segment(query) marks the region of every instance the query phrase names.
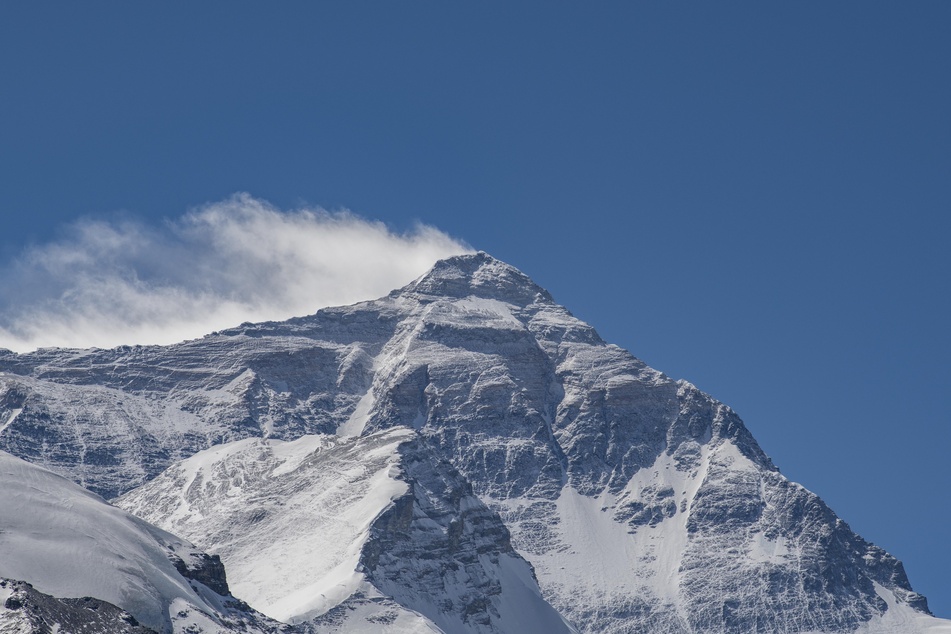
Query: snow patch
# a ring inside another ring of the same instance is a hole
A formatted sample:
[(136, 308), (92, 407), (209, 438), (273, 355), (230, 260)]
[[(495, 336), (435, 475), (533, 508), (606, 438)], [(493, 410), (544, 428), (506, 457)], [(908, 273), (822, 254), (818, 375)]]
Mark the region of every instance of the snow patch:
[(320, 620), (319, 631), (328, 634), (445, 634), (443, 630), (426, 617), (394, 602), (380, 593), (376, 588), (367, 582), (362, 582), (358, 589), (358, 598), (352, 598), (337, 608), (334, 614)]
[(498, 610), (501, 617), (501, 622), (507, 631), (523, 634), (547, 634), (566, 631), (576, 634), (577, 630), (558, 614), (542, 597), (538, 585), (532, 575), (531, 569), (524, 560), (505, 555), (499, 558), (502, 591), (500, 595)]
[(780, 535), (775, 539), (770, 539), (762, 533), (756, 533), (751, 536), (750, 545), (747, 555), (751, 561), (763, 563), (784, 563), (793, 553), (790, 549), (784, 536)]
[(318, 435), (307, 435), (293, 441), (287, 442), (270, 440), (268, 444), (276, 460), (281, 463), (271, 473), (271, 477), (279, 477), (290, 473), (298, 469), (305, 460), (318, 451), (335, 445), (334, 440), (328, 436)]
[(514, 306), (502, 301), (474, 296), (470, 296), (465, 298), (448, 301), (437, 301), (428, 306), (425, 316), (425, 321), (429, 323), (452, 325), (457, 328), (475, 327), (508, 330), (524, 330), (525, 326), (512, 312)]
[(375, 399), (371, 388), (359, 401), (350, 417), (342, 424), (337, 428), (337, 435), (341, 437), (350, 437), (359, 436), (365, 429), (369, 416), (371, 410), (375, 402)]
[(0, 434), (2, 434), (14, 421), (17, 417), (23, 410), (23, 408), (16, 408), (11, 410), (11, 412), (4, 424), (0, 426)]

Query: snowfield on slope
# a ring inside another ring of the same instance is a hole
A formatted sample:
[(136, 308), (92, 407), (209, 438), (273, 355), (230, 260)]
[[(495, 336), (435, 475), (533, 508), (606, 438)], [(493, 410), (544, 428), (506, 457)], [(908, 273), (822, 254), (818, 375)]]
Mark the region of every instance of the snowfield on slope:
[[(143, 624), (159, 632), (182, 632), (198, 624), (212, 624), (217, 631), (231, 631), (222, 626), (218, 613), (227, 611), (225, 599), (200, 583), (191, 583), (180, 574), (169, 557), (177, 555), (187, 560), (196, 549), (193, 545), (107, 503), (100, 498), (60, 476), (0, 451), (0, 577), (26, 581), (42, 593), (61, 598), (95, 597), (126, 610)], [(178, 617), (179, 612), (190, 612), (193, 618)]]
[[(232, 593), (266, 615), (287, 623), (303, 622), (327, 612), (353, 594), (364, 580), (357, 570), (362, 548), (373, 520), (407, 489), (405, 484), (393, 477), (398, 458), (395, 450), (412, 432), (398, 429), (371, 440), (354, 439), (350, 442), (330, 436), (305, 436), (293, 442), (254, 438), (208, 449), (177, 464), (152, 481), (148, 494), (138, 489), (118, 499), (116, 504), (141, 517), (154, 520), (175, 531), (192, 536), (195, 543), (221, 556), (230, 577)], [(161, 505), (156, 504), (155, 486), (166, 494)]]

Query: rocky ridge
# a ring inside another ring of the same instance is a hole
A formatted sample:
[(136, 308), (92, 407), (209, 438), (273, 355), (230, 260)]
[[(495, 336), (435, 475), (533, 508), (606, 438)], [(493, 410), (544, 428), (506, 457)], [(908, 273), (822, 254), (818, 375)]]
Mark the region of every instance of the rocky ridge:
[(91, 597), (60, 599), (41, 593), (28, 583), (0, 578), (0, 634), (45, 634), (56, 631), (67, 632), (74, 634), (156, 634), (155, 630), (141, 626), (131, 614), (111, 604)]

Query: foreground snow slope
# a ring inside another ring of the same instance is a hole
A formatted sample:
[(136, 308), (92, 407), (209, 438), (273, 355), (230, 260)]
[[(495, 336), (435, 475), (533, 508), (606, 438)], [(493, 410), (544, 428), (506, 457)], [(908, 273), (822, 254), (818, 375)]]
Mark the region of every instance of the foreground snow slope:
[(203, 584), (184, 578), (173, 562), (177, 559), (186, 567), (198, 558), (194, 546), (106, 503), (102, 499), (59, 476), (0, 451), (0, 577), (29, 582), (41, 593), (62, 598), (96, 597), (123, 609), (144, 625), (158, 632), (184, 631), (189, 627), (210, 624), (219, 631), (231, 631), (230, 626), (250, 627), (249, 631), (262, 631), (240, 622), (243, 618), (225, 605), (228, 598), (219, 595)]
[[(926, 601), (912, 589), (898, 560), (858, 536), (814, 494), (784, 479), (733, 411), (685, 382), (674, 381), (602, 339), (519, 271), (483, 253), (439, 261), (428, 274), (384, 298), (280, 323), (250, 324), (174, 346), (77, 351), (43, 350), (28, 355), (0, 354), (0, 446), (113, 497), (145, 483), (179, 460), (218, 444), (253, 438), (293, 441), (307, 435), (337, 435), (342, 443), (373, 439), (388, 430), (413, 429), (412, 462), (401, 449), (404, 482), (432, 480), (411, 473), (423, 464), (473, 492), (484, 527), (504, 527), (506, 537), (488, 539), (497, 554), (510, 534), (512, 547), (533, 564), (544, 599), (584, 632), (853, 632), (900, 622), (910, 633), (943, 623), (928, 616)], [(403, 557), (360, 559), (368, 582), (402, 605), (456, 590), (430, 583), (428, 546), (439, 541), (450, 561), (459, 496), (424, 493), (437, 485), (413, 485), (410, 490), (374, 522), (362, 552), (372, 552), (376, 526)], [(403, 562), (411, 562), (412, 583), (383, 587)], [(389, 525), (380, 521), (412, 506), (412, 514)], [(453, 512), (426, 511), (432, 499)], [(502, 555), (487, 565), (500, 575)], [(401, 587), (422, 596), (397, 598)], [(477, 545), (483, 527), (470, 534)]]

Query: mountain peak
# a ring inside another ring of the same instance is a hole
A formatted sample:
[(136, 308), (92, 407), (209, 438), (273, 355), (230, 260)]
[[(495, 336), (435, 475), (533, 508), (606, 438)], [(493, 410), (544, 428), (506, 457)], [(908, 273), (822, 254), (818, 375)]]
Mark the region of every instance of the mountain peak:
[(549, 303), (553, 301), (549, 293), (516, 268), (491, 256), (483, 251), (455, 256), (438, 261), (427, 273), (402, 289), (393, 292), (395, 296), (410, 293), (419, 295), (462, 298), (472, 296), (490, 299), (496, 299), (523, 306), (538, 302)]
[[(536, 617), (556, 612), (582, 633), (648, 631), (666, 634), (704, 634), (747, 631), (949, 634), (948, 624), (928, 616), (925, 599), (913, 591), (898, 559), (860, 538), (813, 493), (787, 480), (764, 454), (734, 411), (685, 382), (674, 382), (616, 346), (606, 343), (519, 270), (480, 251), (439, 261), (421, 278), (384, 298), (283, 322), (249, 325), (175, 346), (105, 351), (43, 351), (0, 360), (0, 448), (59, 470), (111, 497), (143, 484), (135, 509), (203, 549), (238, 543), (219, 554), (235, 591), (314, 631), (379, 631), (382, 626), (350, 627), (343, 622), (394, 623), (393, 631), (502, 632), (554, 631)], [(10, 571), (5, 528), (0, 543), (0, 575), (32, 583), (45, 578), (42, 570)], [(17, 521), (19, 507), (9, 502), (6, 480), (0, 495), (0, 521)], [(320, 579), (293, 573), (301, 563)], [(294, 587), (274, 584), (278, 569)], [(303, 508), (315, 518), (288, 515)], [(524, 616), (524, 626), (504, 615)]]

